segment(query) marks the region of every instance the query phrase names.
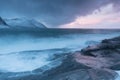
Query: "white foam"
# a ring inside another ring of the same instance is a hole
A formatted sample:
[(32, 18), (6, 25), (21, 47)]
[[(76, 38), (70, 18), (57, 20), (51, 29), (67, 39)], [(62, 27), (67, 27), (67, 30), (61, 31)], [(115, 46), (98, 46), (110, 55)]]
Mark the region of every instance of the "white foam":
[(0, 38), (0, 44), (3, 46), (0, 46), (0, 54), (14, 52), (16, 52), (28, 50), (38, 50), (49, 49), (60, 48), (64, 48), (68, 47), (66, 48), (81, 47), (79, 46), (84, 47), (88, 45), (84, 44), (88, 41), (99, 41), (106, 38), (111, 38), (119, 35), (118, 33), (116, 34), (89, 34), (73, 35), (65, 36), (57, 38), (36, 38), (25, 36), (20, 36), (16, 37), (18, 36), (6, 37)]
[(116, 79), (116, 80), (120, 80), (120, 71), (116, 71), (118, 74), (119, 75)]
[[(106, 38), (110, 38), (120, 35), (117, 33), (118, 34), (111, 33), (113, 34), (89, 34), (73, 35), (64, 36), (57, 38), (34, 38), (26, 36), (25, 37), (21, 36), (22, 37), (18, 36), (6, 37), (0, 38), (0, 44), (3, 46), (0, 46), (0, 54), (5, 54), (3, 55), (0, 55), (0, 70), (6, 71), (17, 72), (26, 71), (30, 71), (43, 66), (51, 62), (47, 60), (50, 58), (48, 57), (52, 57), (48, 55), (52, 53), (44, 53), (37, 55), (29, 54), (25, 55), (21, 54), (13, 54), (5, 55), (6, 54), (4, 53), (16, 52), (34, 50), (40, 50), (49, 49), (64, 48), (75, 49), (75, 48), (80, 50), (82, 48), (88, 46), (85, 43), (92, 40), (95, 41), (99, 41)], [(34, 57), (35, 56), (34, 60), (32, 57)]]
[(43, 66), (49, 63), (49, 61), (47, 59), (50, 57), (46, 54), (41, 54), (37, 55), (29, 54), (26, 55), (22, 54), (24, 55), (17, 53), (16, 54), (2, 55), (0, 57), (0, 70), (5, 71), (15, 72), (30, 71), (42, 66)]

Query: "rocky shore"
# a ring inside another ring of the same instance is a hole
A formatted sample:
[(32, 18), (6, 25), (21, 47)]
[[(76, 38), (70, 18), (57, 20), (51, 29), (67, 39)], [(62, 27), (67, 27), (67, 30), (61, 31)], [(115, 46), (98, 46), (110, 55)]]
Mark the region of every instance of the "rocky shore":
[[(64, 58), (61, 65), (58, 66), (49, 70), (41, 72), (43, 71), (41, 69), (37, 69), (31, 72), (22, 73), (25, 75), (21, 76), (11, 77), (7, 76), (1, 77), (2, 75), (9, 74), (7, 73), (0, 73), (0, 80), (115, 80), (119, 75), (115, 72), (120, 70), (120, 36), (112, 39), (106, 39), (102, 41), (101, 42), (101, 43), (95, 45), (89, 46), (86, 48), (85, 48), (80, 51), (76, 51), (76, 52), (64, 55), (62, 55)], [(19, 74), (17, 73), (9, 73), (14, 75)]]

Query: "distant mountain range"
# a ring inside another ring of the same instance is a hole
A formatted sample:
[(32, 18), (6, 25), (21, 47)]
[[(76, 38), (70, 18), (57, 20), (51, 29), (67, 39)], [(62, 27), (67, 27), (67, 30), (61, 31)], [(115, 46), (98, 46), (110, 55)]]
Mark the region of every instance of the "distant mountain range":
[(0, 29), (42, 29), (40, 28), (44, 29), (47, 28), (45, 25), (33, 19), (20, 18), (10, 19), (4, 19), (0, 17)]

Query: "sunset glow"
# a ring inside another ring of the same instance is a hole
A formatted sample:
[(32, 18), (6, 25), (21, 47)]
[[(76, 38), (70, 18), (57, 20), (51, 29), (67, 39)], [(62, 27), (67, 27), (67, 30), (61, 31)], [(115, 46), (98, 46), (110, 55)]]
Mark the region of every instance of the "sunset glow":
[(117, 29), (119, 26), (120, 25), (120, 18), (117, 16), (120, 16), (120, 12), (116, 12), (115, 8), (114, 10), (114, 5), (113, 4), (109, 4), (105, 6), (104, 6), (99, 9), (97, 9), (90, 14), (85, 16), (80, 17), (82, 16), (76, 18), (75, 21), (72, 22), (64, 25), (61, 25), (60, 28), (107, 28), (107, 27), (112, 25), (110, 24), (119, 24), (119, 25), (115, 26)]

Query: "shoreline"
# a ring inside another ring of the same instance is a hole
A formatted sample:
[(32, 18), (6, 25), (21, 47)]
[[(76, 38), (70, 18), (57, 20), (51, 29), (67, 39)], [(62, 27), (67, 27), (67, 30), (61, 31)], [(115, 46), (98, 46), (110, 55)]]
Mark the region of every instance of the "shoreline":
[[(11, 77), (10, 77), (6, 75), (3, 79), (1, 75), (0, 78), (2, 80), (81, 80), (79, 79), (86, 80), (103, 80), (101, 79), (108, 80), (114, 80), (119, 76), (116, 72), (116, 70), (120, 70), (120, 58), (119, 60), (120, 54), (120, 36), (115, 38), (102, 40), (102, 42), (100, 44), (89, 46), (85, 48), (80, 51), (76, 51), (76, 52), (65, 55), (62, 56), (65, 57), (62, 62), (62, 64), (56, 67), (46, 71), (42, 73), (40, 73), (41, 69), (40, 68), (32, 71), (30, 75), (29, 73), (26, 72), (22, 72), (23, 76)], [(16, 73), (12, 75), (17, 75), (17, 73)]]

